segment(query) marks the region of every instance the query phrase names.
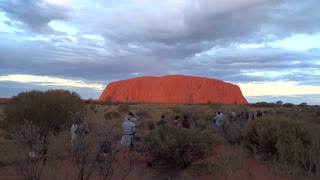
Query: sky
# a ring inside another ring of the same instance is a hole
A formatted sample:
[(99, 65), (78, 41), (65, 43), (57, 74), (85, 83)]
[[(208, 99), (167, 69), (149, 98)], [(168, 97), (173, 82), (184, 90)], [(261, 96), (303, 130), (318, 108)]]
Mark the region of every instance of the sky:
[(295, 104), (306, 103), (312, 105), (320, 105), (320, 0), (160, 0), (0, 0), (0, 97), (11, 97), (21, 92), (33, 90), (64, 89), (77, 92), (84, 99), (98, 99), (107, 84), (114, 81), (143, 76), (161, 76), (173, 74), (179, 74), (212, 78), (239, 85), (243, 94), (250, 103), (282, 101)]

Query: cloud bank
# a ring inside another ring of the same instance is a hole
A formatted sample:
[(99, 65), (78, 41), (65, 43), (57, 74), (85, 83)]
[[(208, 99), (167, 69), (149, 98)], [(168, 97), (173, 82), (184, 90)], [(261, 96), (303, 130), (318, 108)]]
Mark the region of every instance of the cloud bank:
[[(171, 0), (157, 1), (125, 0), (97, 1), (89, 3), (84, 0), (73, 1), (53, 0), (13, 0), (0, 2), (0, 78), (21, 74), (28, 76), (57, 78), (76, 81), (80, 80), (89, 84), (96, 84), (105, 85), (110, 81), (146, 75), (153, 75), (182, 74), (214, 78), (238, 84), (248, 84), (293, 83), (294, 92), (300, 94), (304, 91), (302, 87), (313, 87), (312, 94), (318, 89), (320, 83), (318, 79), (320, 72), (320, 42), (320, 14), (318, 10), (320, 6), (320, 1), (316, 0), (301, 1), (297, 0), (230, 0), (221, 2), (217, 0)], [(244, 94), (250, 95), (250, 90), (243, 90)], [(97, 93), (91, 93), (93, 98), (98, 97)], [(8, 83), (7, 80), (0, 83)]]

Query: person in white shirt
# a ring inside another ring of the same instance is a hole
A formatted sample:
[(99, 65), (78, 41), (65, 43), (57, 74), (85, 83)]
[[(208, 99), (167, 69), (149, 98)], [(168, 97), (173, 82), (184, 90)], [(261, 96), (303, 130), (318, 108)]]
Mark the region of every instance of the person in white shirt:
[(214, 116), (215, 124), (215, 125), (219, 127), (223, 125), (224, 121), (223, 122), (224, 115), (219, 111), (215, 117)]
[(77, 118), (76, 118), (73, 123), (70, 129), (71, 139), (71, 144), (72, 148), (74, 148), (77, 136), (76, 131), (79, 126), (79, 120), (81, 119)]
[(132, 117), (131, 115), (127, 115), (126, 119), (128, 119), (122, 124), (123, 132), (120, 142), (123, 147), (124, 145), (124, 150), (126, 151), (127, 149), (131, 147), (133, 138), (133, 135), (135, 131), (135, 125), (132, 121)]

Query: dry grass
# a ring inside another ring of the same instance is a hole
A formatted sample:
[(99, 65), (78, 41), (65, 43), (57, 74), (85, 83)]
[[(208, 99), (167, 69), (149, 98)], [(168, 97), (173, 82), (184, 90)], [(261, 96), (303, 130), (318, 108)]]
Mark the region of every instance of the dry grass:
[(19, 158), (17, 150), (17, 146), (12, 142), (8, 142), (8, 141), (6, 142), (1, 142), (0, 145), (0, 155), (1, 153), (0, 160), (0, 167), (8, 165), (12, 165), (19, 161)]
[[(246, 109), (254, 109), (249, 106), (239, 105), (236, 106), (232, 105), (225, 105), (197, 104), (130, 104), (129, 110), (137, 113), (139, 117), (136, 130), (138, 136), (148, 131), (148, 124), (155, 124), (160, 118), (161, 113), (166, 115), (166, 120), (170, 121), (174, 119), (174, 116), (178, 115), (181, 117), (184, 115), (188, 115), (193, 126), (197, 125), (204, 128), (212, 126), (212, 116), (214, 112), (219, 111), (230, 112), (233, 110), (240, 111)], [(119, 112), (119, 107), (122, 104), (109, 104), (103, 105), (95, 103), (93, 104), (87, 104), (86, 119), (88, 123), (91, 134), (103, 132), (104, 133), (110, 133), (114, 139), (119, 140), (122, 133), (122, 129), (121, 125), (127, 112)], [(13, 163), (18, 157), (18, 153), (14, 152), (15, 148), (12, 142), (7, 139), (7, 132), (0, 128), (0, 165), (8, 165)], [(68, 153), (64, 150), (69, 148), (70, 140), (69, 127), (66, 127), (61, 133), (54, 137), (51, 143), (52, 147), (56, 144), (63, 144), (64, 146), (55, 147), (59, 157), (63, 158)], [(117, 118), (107, 119), (103, 116), (109, 111), (115, 111), (120, 113), (120, 117)], [(0, 107), (0, 125), (4, 117), (3, 111), (5, 104), (1, 104)]]
[[(197, 126), (204, 129), (209, 127), (210, 131), (221, 141), (221, 144), (229, 144), (226, 142), (237, 142), (241, 134), (242, 127), (238, 126), (238, 122), (234, 122), (223, 130), (212, 125), (212, 116), (214, 112), (219, 111), (225, 112), (225, 114), (229, 113), (234, 110), (238, 112), (246, 109), (252, 112), (257, 112), (257, 110), (265, 111), (274, 110), (274, 108), (259, 108), (241, 105), (233, 106), (235, 105), (195, 104), (130, 104), (129, 110), (136, 112), (139, 117), (137, 125), (137, 135), (142, 136), (144, 132), (149, 132), (148, 128), (149, 124), (156, 124), (162, 114), (166, 114), (166, 120), (171, 121), (175, 115), (179, 115), (181, 118), (184, 114), (189, 116), (193, 127), (197, 124)], [(95, 136), (100, 133), (109, 134), (113, 139), (118, 141), (120, 138), (122, 133), (122, 129), (121, 125), (123, 122), (127, 112), (119, 112), (119, 104), (108, 104), (104, 105), (98, 104), (87, 104), (86, 119), (89, 125), (90, 132), (90, 136)], [(70, 140), (69, 127), (66, 127), (65, 129), (52, 139), (50, 140), (48, 156), (54, 157), (58, 161), (70, 156)], [(14, 143), (7, 138), (7, 132), (0, 128), (0, 166), (13, 165), (19, 161), (19, 154)], [(224, 159), (223, 169), (229, 169), (229, 171), (224, 174), (230, 174), (230, 178), (235, 178), (234, 173), (235, 172), (241, 169), (238, 156), (232, 153), (229, 155), (227, 149), (224, 154), (220, 154)], [(120, 117), (106, 119), (105, 114), (112, 111), (120, 113)], [(140, 173), (146, 173), (144, 179), (149, 179), (153, 177), (150, 169), (143, 169), (146, 171)], [(4, 105), (0, 105), (0, 121), (1, 123), (4, 117), (3, 112)], [(161, 175), (164, 179), (168, 176)], [(186, 174), (185, 179), (190, 174)], [(58, 166), (57, 170), (62, 167)], [(167, 177), (175, 177), (174, 175)], [(199, 167), (200, 169), (206, 167)], [(275, 109), (279, 110), (280, 108)]]

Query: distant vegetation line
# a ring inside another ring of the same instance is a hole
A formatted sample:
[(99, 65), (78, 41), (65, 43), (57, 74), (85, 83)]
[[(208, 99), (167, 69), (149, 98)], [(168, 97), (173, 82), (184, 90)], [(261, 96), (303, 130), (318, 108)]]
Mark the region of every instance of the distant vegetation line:
[[(187, 105), (189, 104), (208, 105), (221, 105), (225, 103), (213, 102), (209, 101), (206, 103), (190, 103), (176, 102), (166, 103), (156, 102), (136, 101), (128, 101), (124, 102), (124, 101), (115, 102), (108, 100), (103, 101), (95, 99), (82, 99), (83, 102), (87, 104), (91, 104), (110, 105), (114, 105), (126, 103), (129, 104), (183, 104)], [(298, 107), (313, 106), (315, 106), (316, 107), (320, 105), (309, 105), (305, 102), (302, 102), (298, 104), (288, 103), (283, 103), (282, 101), (279, 101), (275, 102), (259, 102), (246, 104), (249, 106), (256, 107), (286, 107), (288, 108), (298, 106)], [(0, 98), (0, 104), (9, 102), (12, 99), (10, 98)], [(238, 103), (234, 102), (235, 105)]]

